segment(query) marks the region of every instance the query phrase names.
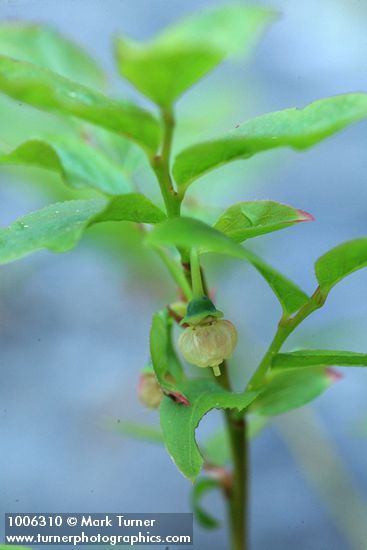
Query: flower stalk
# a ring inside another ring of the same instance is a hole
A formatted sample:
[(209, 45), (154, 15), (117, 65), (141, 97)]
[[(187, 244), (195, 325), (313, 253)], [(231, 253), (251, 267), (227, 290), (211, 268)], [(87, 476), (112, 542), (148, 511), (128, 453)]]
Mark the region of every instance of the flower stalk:
[(195, 247), (191, 249), (190, 256), (190, 265), (192, 284), (193, 298), (196, 299), (200, 298), (205, 295), (203, 287), (202, 277), (198, 253)]

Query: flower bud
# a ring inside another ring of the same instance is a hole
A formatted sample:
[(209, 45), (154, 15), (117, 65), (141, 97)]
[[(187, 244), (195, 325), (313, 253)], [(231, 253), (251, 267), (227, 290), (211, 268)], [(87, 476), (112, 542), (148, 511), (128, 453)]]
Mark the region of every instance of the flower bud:
[(151, 409), (156, 409), (158, 408), (163, 397), (163, 392), (158, 382), (154, 372), (144, 371), (143, 372), (140, 377), (138, 387), (138, 396), (140, 401), (147, 407)]
[(235, 327), (230, 321), (207, 318), (203, 323), (187, 327), (180, 336), (178, 344), (181, 352), (185, 359), (190, 363), (202, 368), (207, 367), (212, 367), (216, 376), (220, 375), (219, 365), (232, 354), (237, 342), (237, 332)]

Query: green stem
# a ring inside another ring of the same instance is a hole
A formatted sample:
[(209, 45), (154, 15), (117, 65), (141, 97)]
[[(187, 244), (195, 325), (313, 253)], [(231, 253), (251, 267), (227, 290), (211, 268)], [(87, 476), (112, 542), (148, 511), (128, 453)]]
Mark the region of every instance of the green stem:
[(278, 353), (285, 341), (298, 325), (314, 311), (322, 306), (327, 296), (322, 295), (320, 290), (318, 287), (315, 292), (306, 304), (292, 317), (284, 318), (283, 316), (279, 323), (277, 331), (268, 349), (262, 359), (257, 369), (251, 379), (248, 385), (248, 390), (254, 390), (259, 388), (263, 383), (269, 369), (274, 356)]
[(168, 108), (166, 109), (162, 109), (161, 113), (163, 129), (163, 138), (161, 152), (160, 154), (151, 159), (151, 165), (156, 175), (164, 201), (166, 208), (168, 217), (175, 217), (180, 215), (180, 211), (181, 201), (173, 186), (170, 170), (170, 161), (174, 128), (175, 124), (173, 110)]
[[(235, 410), (225, 410), (224, 415), (229, 437), (233, 468), (232, 482), (230, 496), (228, 502), (228, 507), (231, 542), (231, 550), (246, 550), (248, 537), (248, 528), (247, 524), (248, 514), (248, 473), (249, 471), (248, 452), (247, 422), (245, 417), (240, 417)], [(228, 367), (225, 361), (222, 365), (221, 374), (217, 379), (221, 386), (228, 391), (231, 391), (231, 386), (228, 375)]]
[(231, 528), (231, 542), (232, 550), (246, 550), (247, 544), (248, 532), (246, 522), (247, 517), (248, 487), (247, 479), (248, 475), (248, 447), (246, 429), (246, 418), (235, 418), (229, 409), (225, 414), (227, 427), (229, 435), (233, 464), (233, 477), (231, 493), (229, 504), (229, 517)]
[[(246, 524), (247, 502), (247, 472), (248, 468), (247, 451), (246, 420), (238, 416), (233, 410), (225, 411), (225, 417), (231, 445), (233, 465), (233, 484), (229, 500), (229, 517), (231, 530), (232, 550), (246, 550)], [(152, 167), (157, 177), (166, 208), (168, 217), (180, 216), (181, 199), (174, 189), (170, 171), (170, 160), (174, 127), (174, 119), (172, 110), (165, 109), (161, 111), (163, 127), (163, 140), (161, 154), (151, 160)], [(202, 296), (204, 292), (205, 278), (201, 271), (196, 250), (193, 250), (190, 257), (190, 267), (194, 297), (198, 292)], [(229, 391), (231, 391), (226, 365), (218, 378), (220, 383)], [(187, 251), (183, 250), (181, 256), (185, 268), (187, 261)], [(168, 268), (172, 267), (166, 263), (167, 258), (161, 256)], [(178, 275), (175, 270), (175, 277)]]
[(190, 267), (192, 284), (193, 296), (194, 299), (202, 297), (204, 294), (201, 269), (199, 261), (199, 257), (196, 248), (192, 248), (190, 254)]

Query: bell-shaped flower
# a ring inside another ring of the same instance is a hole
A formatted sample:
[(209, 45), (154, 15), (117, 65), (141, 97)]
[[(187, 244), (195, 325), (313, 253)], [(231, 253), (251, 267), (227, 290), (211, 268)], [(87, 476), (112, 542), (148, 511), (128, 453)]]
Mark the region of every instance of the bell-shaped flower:
[(202, 323), (187, 327), (180, 336), (178, 344), (181, 352), (185, 359), (190, 363), (199, 367), (212, 367), (216, 376), (220, 374), (219, 366), (222, 362), (230, 357), (237, 343), (237, 332), (235, 327), (230, 321), (207, 317)]

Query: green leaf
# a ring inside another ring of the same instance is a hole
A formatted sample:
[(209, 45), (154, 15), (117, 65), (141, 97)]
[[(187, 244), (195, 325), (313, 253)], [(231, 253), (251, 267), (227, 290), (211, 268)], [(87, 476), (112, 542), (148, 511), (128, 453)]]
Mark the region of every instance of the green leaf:
[(128, 437), (139, 440), (147, 441), (151, 443), (160, 444), (164, 443), (162, 434), (160, 430), (147, 425), (139, 424), (134, 422), (124, 421), (118, 420), (120, 421), (109, 421), (106, 426), (113, 432), (128, 436)]
[(106, 206), (105, 200), (74, 200), (54, 204), (20, 218), (7, 228), (0, 230), (0, 263), (4, 264), (15, 260), (35, 251), (46, 248), (54, 252), (62, 252), (70, 249), (78, 242), (91, 219)]
[(316, 261), (315, 268), (316, 276), (319, 283), (322, 294), (327, 295), (331, 288), (345, 277), (358, 270), (367, 266), (367, 238), (361, 238), (346, 242), (334, 248), (322, 256)]
[(241, 202), (231, 206), (221, 215), (214, 225), (215, 228), (222, 232), (236, 242), (241, 242), (247, 239), (286, 228), (300, 222), (309, 221), (314, 219), (311, 215), (303, 211), (284, 204), (268, 200), (261, 200), (250, 202)]
[(182, 151), (176, 158), (173, 169), (173, 173), (182, 194), (193, 181), (213, 169), (229, 162), (240, 159), (246, 159), (260, 152), (285, 146), (300, 150), (308, 148), (349, 125), (367, 117), (367, 94), (361, 93), (352, 93), (319, 100), (302, 109), (293, 108), (282, 111), (270, 113), (248, 121), (226, 136), (209, 141), (193, 145)]
[(27, 255), (32, 252), (45, 248), (55, 252), (63, 252), (69, 250), (75, 246), (82, 236), (87, 227), (95, 223), (107, 221), (134, 221), (140, 223), (155, 223), (164, 217), (163, 213), (143, 195), (135, 193), (115, 197), (110, 202), (102, 199), (88, 200), (75, 200), (62, 202), (51, 205), (20, 218), (7, 228), (0, 229), (0, 264), (5, 264)]
[[(150, 333), (150, 350), (153, 367), (155, 373), (158, 381), (163, 391), (178, 398), (182, 398), (181, 394), (178, 390), (178, 386), (176, 384), (181, 382), (184, 378), (183, 368), (175, 353), (172, 343), (172, 320), (169, 316), (168, 311), (165, 309), (157, 312), (153, 315), (152, 323)], [(167, 379), (167, 375), (171, 375), (174, 380)], [(183, 399), (185, 402), (185, 397), (183, 394)]]
[[(312, 219), (310, 215), (300, 210), (270, 201), (256, 201), (236, 204), (226, 210), (217, 221), (214, 226), (233, 240), (241, 240), (266, 232), (276, 230), (296, 222)], [(308, 302), (309, 298), (297, 285), (250, 251), (241, 247), (241, 256), (253, 265), (269, 284), (280, 302), (284, 312), (288, 316)], [(171, 233), (162, 238), (170, 239)], [(181, 240), (184, 238), (182, 229)], [(158, 226), (153, 233), (159, 230)]]
[(172, 218), (158, 225), (147, 237), (148, 242), (152, 244), (164, 246), (175, 246), (187, 248), (196, 247), (200, 253), (207, 252), (214, 252), (242, 258), (246, 257), (242, 247), (234, 242), (222, 233), (199, 220), (187, 217), (182, 217), (178, 218)]
[(203, 527), (207, 529), (216, 529), (220, 527), (220, 522), (213, 517), (205, 511), (201, 504), (201, 500), (205, 494), (213, 490), (218, 489), (221, 491), (221, 484), (218, 479), (208, 478), (199, 478), (195, 483), (192, 490), (191, 499), (192, 507), (195, 518), (199, 524)]
[(36, 23), (3, 21), (0, 25), (0, 53), (9, 57), (29, 62), (54, 71), (62, 76), (73, 79), (83, 84), (101, 88), (106, 82), (106, 76), (97, 62), (75, 43), (65, 37), (54, 29)]
[(46, 138), (34, 139), (25, 142), (9, 153), (0, 155), (0, 164), (8, 164), (36, 166), (58, 173), (66, 184), (75, 189), (92, 188), (108, 195), (119, 195), (131, 191), (131, 185), (125, 176), (119, 165), (111, 160), (95, 148), (75, 138), (70, 137), (53, 135)]
[(29, 63), (0, 56), (0, 91), (17, 100), (41, 109), (79, 118), (106, 129), (128, 137), (152, 153), (156, 152), (160, 138), (160, 128), (158, 123), (152, 115), (133, 104), (116, 101), (80, 84), (67, 79), (53, 72)]
[(307, 370), (284, 372), (274, 372), (270, 373), (267, 384), (260, 389), (260, 395), (251, 405), (249, 412), (259, 414), (257, 415), (272, 416), (282, 414), (292, 409), (300, 407), (313, 400), (325, 391), (337, 378), (330, 369), (320, 367)]
[(309, 297), (303, 291), (300, 287), (257, 256), (245, 248), (246, 259), (251, 263), (264, 278), (272, 289), (279, 301), (282, 307), (284, 313), (287, 317), (298, 310), (309, 301)]
[(122, 75), (144, 94), (162, 107), (166, 107), (173, 103), (181, 94), (218, 65), (230, 54), (240, 50), (249, 51), (265, 28), (274, 18), (274, 12), (257, 7), (234, 5), (204, 12), (187, 18), (164, 31), (154, 39), (144, 44), (136, 42), (124, 36), (118, 37), (116, 41), (116, 53), (119, 69)]
[(130, 193), (114, 197), (108, 201), (103, 209), (91, 220), (91, 224), (94, 223), (114, 221), (129, 221), (139, 223), (157, 224), (166, 219), (166, 215), (153, 203), (144, 195), (140, 193)]
[(350, 366), (367, 366), (367, 354), (335, 350), (297, 350), (299, 351), (284, 353), (278, 353), (273, 359), (272, 364), (272, 368), (276, 370), (291, 369), (296, 369), (310, 367), (331, 365)]
[(196, 379), (182, 384), (181, 389), (190, 401), (188, 406), (177, 403), (168, 397), (163, 398), (160, 408), (161, 424), (166, 447), (177, 467), (185, 476), (194, 481), (201, 469), (203, 460), (195, 440), (195, 431), (202, 417), (212, 409), (234, 409), (243, 410), (257, 397), (257, 392), (247, 392), (240, 394), (227, 392), (215, 383), (208, 380)]

